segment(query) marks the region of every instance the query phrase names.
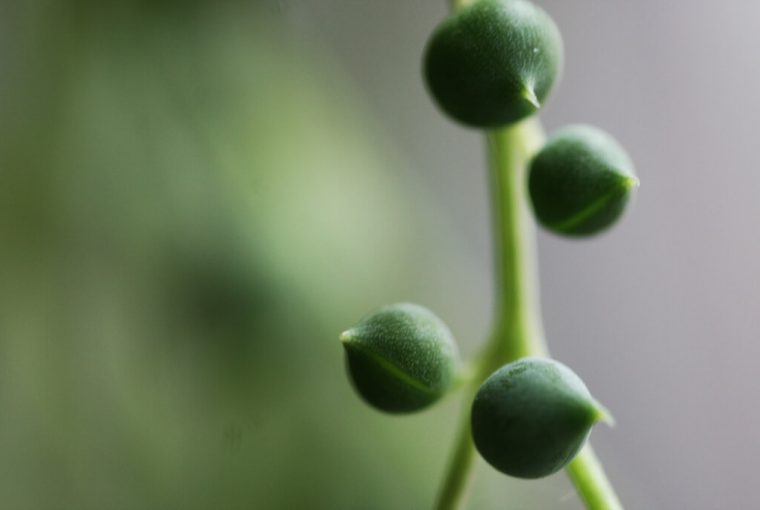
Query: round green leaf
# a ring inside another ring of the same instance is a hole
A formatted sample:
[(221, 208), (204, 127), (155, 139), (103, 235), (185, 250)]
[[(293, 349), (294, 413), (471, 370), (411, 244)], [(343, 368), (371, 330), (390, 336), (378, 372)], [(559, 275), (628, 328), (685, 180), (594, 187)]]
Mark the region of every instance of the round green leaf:
[(459, 11), (443, 21), (433, 33), (427, 47), (424, 64), (424, 70), (429, 90), (441, 108), (456, 120), (470, 126), (490, 128), (511, 124), (536, 112), (547, 97), (561, 71), (563, 56), (561, 36), (553, 20), (541, 9), (528, 1), (518, 0), (476, 0), (473, 4)]
[(562, 129), (554, 135), (532, 161), (529, 176), (529, 190), (536, 217), (543, 226), (555, 233), (576, 236), (592, 235), (602, 231), (614, 224), (622, 214), (639, 182), (634, 173), (633, 164), (623, 148), (608, 134), (592, 126), (576, 125)]
[(554, 473), (571, 461), (584, 444), (594, 423), (607, 418), (606, 412), (592, 397), (581, 379), (565, 365), (549, 359), (525, 358), (506, 365), (492, 374), (481, 386), (473, 402), (471, 419), (473, 439), (478, 450), (485, 460), (502, 473), (521, 478), (540, 478)]
[(457, 349), (452, 335), (444, 323), (428, 309), (414, 304), (403, 303), (386, 306), (369, 315), (358, 324), (341, 335), (346, 354), (347, 369), (357, 391), (367, 403), (383, 411), (397, 413), (417, 411), (431, 404), (444, 395), (449, 388), (453, 379), (457, 355)]

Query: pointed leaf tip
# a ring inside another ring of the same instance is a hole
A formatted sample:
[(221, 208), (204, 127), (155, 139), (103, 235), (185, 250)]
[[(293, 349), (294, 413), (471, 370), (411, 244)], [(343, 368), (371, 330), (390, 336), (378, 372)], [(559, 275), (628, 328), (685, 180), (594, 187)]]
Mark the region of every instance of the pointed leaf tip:
[(522, 97), (529, 103), (537, 110), (541, 108), (540, 102), (535, 93), (533, 87), (528, 86), (524, 86), (521, 93)]
[(612, 428), (614, 428), (616, 423), (614, 418), (608, 409), (607, 409), (596, 401), (595, 400), (594, 407), (594, 416), (593, 414), (594, 423), (604, 422), (605, 423)]
[(354, 337), (351, 329), (349, 329), (340, 334), (339, 339), (343, 345), (349, 343), (352, 339), (353, 341)]
[(628, 176), (625, 180), (625, 188), (628, 189), (636, 189), (640, 186), (640, 182), (638, 178), (634, 176)]

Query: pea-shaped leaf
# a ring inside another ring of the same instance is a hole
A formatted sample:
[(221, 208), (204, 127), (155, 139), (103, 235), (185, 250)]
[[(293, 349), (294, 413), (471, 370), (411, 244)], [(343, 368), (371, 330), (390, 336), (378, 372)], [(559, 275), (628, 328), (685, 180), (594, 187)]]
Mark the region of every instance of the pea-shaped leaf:
[(460, 10), (442, 22), (434, 32), (427, 46), (424, 67), (428, 87), (440, 107), (454, 119), (470, 126), (492, 128), (513, 123), (536, 112), (547, 97), (562, 68), (563, 54), (561, 37), (553, 20), (541, 9), (528, 1), (518, 0), (476, 0), (473, 4)]
[(369, 315), (352, 328), (341, 334), (340, 338), (345, 348), (347, 369), (357, 391), (367, 403), (383, 411), (397, 413), (417, 411), (433, 403), (446, 393), (453, 379), (458, 350), (447, 326), (429, 310), (419, 305), (404, 303), (386, 306)]
[(536, 216), (542, 225), (555, 233), (576, 236), (592, 235), (604, 230), (616, 222), (622, 214), (639, 182), (635, 175), (632, 162), (622, 147), (608, 134), (592, 126), (577, 125), (565, 128), (556, 133), (532, 160), (529, 178), (529, 190)]
[(594, 423), (607, 418), (606, 412), (591, 396), (581, 379), (565, 365), (549, 359), (525, 358), (506, 365), (492, 374), (481, 386), (473, 402), (471, 419), (473, 439), (478, 450), (485, 460), (498, 470), (508, 475), (523, 478), (540, 478), (554, 473), (570, 462), (583, 446)]

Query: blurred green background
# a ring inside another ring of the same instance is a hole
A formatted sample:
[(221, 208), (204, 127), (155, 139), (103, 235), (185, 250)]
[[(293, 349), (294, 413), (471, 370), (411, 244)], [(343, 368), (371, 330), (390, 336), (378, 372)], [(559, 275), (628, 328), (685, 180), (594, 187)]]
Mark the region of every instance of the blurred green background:
[(405, 172), (405, 164), (366, 112), (339, 66), (319, 47), (296, 44), (283, 34), (283, 23), (268, 6), (220, 2), (49, 2), (6, 5), (0, 131), (0, 255), (3, 285), (0, 330), (0, 484), (4, 507), (13, 509), (422, 508), (429, 504), (449, 446), (451, 405), (416, 419), (388, 419), (364, 407), (352, 393), (345, 374), (337, 334), (371, 308), (401, 298), (414, 299), (418, 286), (436, 286), (426, 262), (457, 263), (431, 205)]
[[(466, 357), (488, 331), (491, 298), (488, 208), (481, 136), (445, 120), (426, 95), (419, 61), (427, 36), (447, 11), (446, 2), (346, 0), (154, 0), (0, 0), (0, 508), (13, 510), (106, 509), (429, 509), (449, 451), (460, 403), (454, 397), (419, 415), (391, 418), (364, 406), (347, 382), (338, 334), (373, 307), (408, 300), (426, 305), (448, 322)], [(760, 44), (760, 5), (741, 1), (676, 3), (543, 0), (565, 37), (567, 61), (563, 80), (541, 114), (550, 131), (571, 122), (595, 123), (615, 135), (632, 155), (642, 182), (635, 208), (614, 231), (585, 243), (538, 234), (547, 335), (553, 355), (572, 367), (616, 417), (617, 427), (595, 429), (592, 440), (627, 508), (704, 510), (757, 507), (751, 476), (760, 452), (757, 364), (760, 354), (760, 244), (756, 128), (760, 68), (753, 52)], [(470, 509), (580, 509), (580, 505), (563, 473), (538, 482), (509, 479), (478, 462)]]

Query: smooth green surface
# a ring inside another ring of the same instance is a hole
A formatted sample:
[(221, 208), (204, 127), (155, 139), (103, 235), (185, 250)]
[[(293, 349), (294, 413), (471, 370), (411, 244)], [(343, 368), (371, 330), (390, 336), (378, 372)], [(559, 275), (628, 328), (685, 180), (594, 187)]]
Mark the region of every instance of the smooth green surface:
[(366, 402), (383, 411), (397, 413), (417, 411), (430, 405), (444, 395), (452, 383), (457, 357), (457, 350), (453, 337), (445, 324), (428, 309), (415, 304), (401, 303), (384, 307), (366, 317), (359, 324), (340, 335), (345, 348), (347, 368), (355, 388)]
[(524, 185), (527, 175), (527, 163), (543, 144), (546, 138), (536, 117), (505, 129), (489, 132), (487, 139), (491, 182), (494, 246), (496, 264), (497, 292), (495, 303), (495, 324), (490, 346), (493, 352), (487, 354), (488, 371), (482, 374), (481, 381), (502, 364), (527, 356), (548, 355), (542, 322), (537, 261), (536, 227)]
[(545, 101), (561, 71), (563, 56), (561, 36), (552, 19), (540, 8), (529, 2), (518, 0), (478, 0), (460, 9), (442, 22), (432, 35), (426, 50), (424, 68), (428, 87), (440, 108), (457, 121), (470, 126), (491, 128), (505, 126), (535, 113)]
[(633, 164), (623, 148), (608, 134), (592, 126), (576, 125), (562, 129), (552, 137), (531, 163), (529, 182), (530, 194), (536, 216), (543, 226), (557, 234), (580, 236), (592, 235), (607, 229), (620, 218), (639, 182), (634, 173)]
[(524, 358), (504, 366), (489, 377), (480, 388), (473, 403), (471, 416), (473, 439), (479, 452), (494, 468), (508, 475), (523, 478), (538, 478), (550, 475), (565, 466), (583, 446), (593, 424), (604, 415), (579, 377), (563, 364), (549, 359)]

